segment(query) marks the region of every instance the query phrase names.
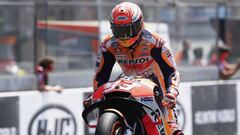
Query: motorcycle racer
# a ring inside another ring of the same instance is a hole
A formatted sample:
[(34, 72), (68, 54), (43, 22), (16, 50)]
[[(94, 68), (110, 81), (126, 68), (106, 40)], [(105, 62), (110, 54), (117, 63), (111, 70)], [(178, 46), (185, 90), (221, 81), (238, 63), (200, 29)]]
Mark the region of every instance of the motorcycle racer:
[(150, 79), (162, 88), (158, 91), (157, 90), (156, 96), (162, 94), (164, 95), (164, 102), (158, 103), (168, 107), (168, 124), (170, 128), (173, 135), (181, 135), (183, 134), (178, 125), (177, 120), (177, 116), (175, 112), (176, 99), (179, 94), (178, 89), (178, 85), (180, 80), (180, 76), (170, 49), (165, 44), (164, 39), (157, 34), (150, 31), (144, 27), (143, 17), (141, 9), (137, 5), (133, 3), (128, 2), (124, 2), (115, 6), (112, 11), (110, 20), (111, 28), (113, 35), (107, 35), (102, 43), (99, 48), (98, 57), (96, 64), (96, 73), (94, 79), (94, 90), (96, 90), (103, 84), (108, 82), (111, 74), (112, 69), (116, 61), (120, 66), (124, 74), (128, 76), (141, 76)]

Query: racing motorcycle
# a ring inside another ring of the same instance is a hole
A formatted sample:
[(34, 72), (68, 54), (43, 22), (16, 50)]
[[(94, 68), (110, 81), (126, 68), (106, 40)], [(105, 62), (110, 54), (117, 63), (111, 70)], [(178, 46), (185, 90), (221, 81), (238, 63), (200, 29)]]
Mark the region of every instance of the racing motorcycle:
[[(157, 104), (156, 100), (162, 100), (164, 95), (160, 94), (159, 96), (159, 90), (157, 90), (161, 88), (151, 81), (151, 80), (138, 77), (125, 76), (115, 81), (107, 83), (103, 85), (97, 90), (92, 94), (92, 100), (93, 102), (90, 106), (86, 107), (82, 113), (82, 116), (86, 124), (91, 128), (96, 128), (95, 135), (170, 135), (170, 130), (167, 123), (167, 112), (165, 107), (161, 105)], [(88, 116), (93, 113), (97, 123), (93, 124), (89, 121)], [(155, 92), (158, 92), (158, 96), (156, 96)]]

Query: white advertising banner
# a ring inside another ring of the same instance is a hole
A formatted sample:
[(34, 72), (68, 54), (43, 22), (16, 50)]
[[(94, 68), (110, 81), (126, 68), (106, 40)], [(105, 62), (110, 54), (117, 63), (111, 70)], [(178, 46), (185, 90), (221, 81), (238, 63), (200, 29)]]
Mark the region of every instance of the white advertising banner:
[(26, 92), (20, 95), (19, 101), (20, 105), (20, 135), (83, 135), (83, 128), (84, 126), (81, 114), (83, 109), (82, 103), (83, 99), (83, 92), (92, 90), (89, 88), (80, 88), (78, 89), (68, 89), (61, 93), (50, 92), (46, 93), (32, 92)]
[[(18, 116), (19, 120), (19, 133), (15, 132), (17, 134), (10, 134), (13, 135), (81, 135), (92, 134), (91, 130), (87, 129), (86, 131), (82, 117), (83, 106), (82, 104), (84, 95), (92, 91), (92, 87), (85, 88), (67, 89), (63, 93), (50, 92), (42, 93), (37, 91), (2, 93), (0, 97), (18, 97), (18, 101), (19, 111), (16, 112)], [(180, 87), (181, 91), (178, 99), (178, 103), (177, 112), (179, 116), (179, 122), (181, 127), (185, 133), (191, 133), (192, 129), (191, 124), (191, 100), (190, 87), (188, 83), (181, 83)]]
[(179, 94), (177, 104), (177, 109), (178, 119), (180, 127), (183, 131), (185, 134), (192, 135), (192, 112), (191, 105), (192, 107), (191, 96), (191, 87), (190, 83), (180, 83), (179, 88)]
[[(82, 118), (83, 105), (82, 104), (84, 96), (86, 97), (90, 91), (91, 93), (93, 88), (89, 87), (90, 88), (85, 88), (67, 89), (60, 93), (51, 92), (41, 93), (37, 91), (18, 92), (0, 93), (0, 109), (1, 107), (0, 116), (0, 135), (4, 134), (5, 135), (92, 135), (94, 130), (87, 129)], [(177, 103), (177, 113), (180, 126), (185, 134), (192, 135), (197, 135), (202, 133), (207, 134), (217, 133), (232, 134), (239, 134), (240, 124), (239, 125), (240, 119), (239, 115), (240, 109), (240, 90), (240, 80), (230, 81), (216, 81), (194, 82), (186, 82), (180, 83), (179, 90), (179, 95)]]
[(240, 111), (240, 97), (239, 99), (240, 95), (240, 81), (238, 81), (237, 84), (236, 89), (237, 87), (236, 91), (237, 91), (236, 97), (237, 96), (236, 100), (237, 98), (237, 113), (238, 111), (237, 117), (238, 115), (237, 120), (237, 131), (238, 135), (240, 135), (240, 115), (239, 117)]
[[(36, 91), (26, 92), (23, 93), (19, 92), (20, 118), (20, 135), (37, 135), (41, 134), (45, 135), (62, 135), (66, 134), (73, 135), (84, 135), (84, 123), (81, 115), (83, 108), (82, 104), (83, 98), (83, 93), (91, 92), (92, 88), (80, 88), (78, 89), (68, 89), (61, 93), (50, 92), (48, 93), (40, 93)], [(179, 122), (181, 127), (185, 133), (191, 133), (192, 129), (191, 122), (191, 102), (190, 85), (187, 83), (181, 83), (180, 88), (181, 91), (178, 100), (177, 112), (179, 116)]]

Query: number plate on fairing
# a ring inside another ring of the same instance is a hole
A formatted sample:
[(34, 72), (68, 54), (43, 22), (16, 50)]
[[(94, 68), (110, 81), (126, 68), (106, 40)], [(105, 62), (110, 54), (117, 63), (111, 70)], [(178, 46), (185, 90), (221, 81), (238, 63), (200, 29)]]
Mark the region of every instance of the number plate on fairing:
[(129, 91), (135, 87), (139, 85), (139, 84), (136, 83), (131, 81), (131, 82), (127, 80), (121, 80), (119, 81), (118, 81), (114, 83), (109, 83), (105, 85), (105, 88), (104, 93), (108, 93), (109, 92), (112, 90), (122, 90)]

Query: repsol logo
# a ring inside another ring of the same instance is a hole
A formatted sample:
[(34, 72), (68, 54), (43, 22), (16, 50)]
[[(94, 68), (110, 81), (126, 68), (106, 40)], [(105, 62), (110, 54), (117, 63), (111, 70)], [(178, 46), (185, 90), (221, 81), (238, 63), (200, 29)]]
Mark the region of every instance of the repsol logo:
[(47, 105), (40, 109), (33, 117), (30, 122), (28, 130), (28, 135), (77, 135), (77, 127), (76, 120), (73, 114), (65, 107), (61, 105)]
[(132, 59), (122, 60), (118, 60), (118, 63), (121, 64), (141, 64), (145, 62), (149, 61), (149, 57), (144, 57), (140, 58)]

